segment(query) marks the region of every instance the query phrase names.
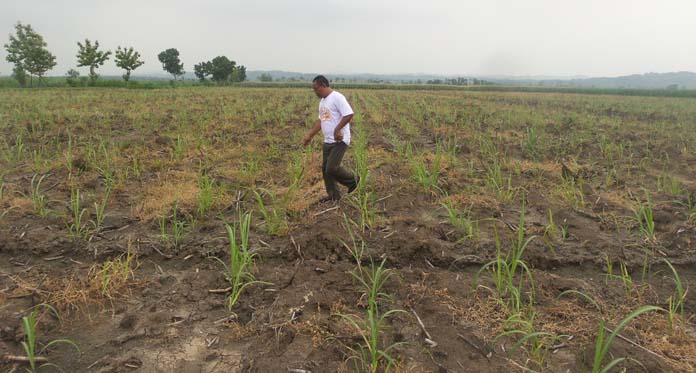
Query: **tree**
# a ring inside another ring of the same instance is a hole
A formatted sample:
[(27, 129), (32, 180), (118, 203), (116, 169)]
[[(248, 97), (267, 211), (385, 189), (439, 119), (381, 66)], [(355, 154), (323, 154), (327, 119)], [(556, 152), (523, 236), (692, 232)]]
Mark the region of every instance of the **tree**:
[(24, 87), (26, 86), (27, 76), (26, 71), (19, 65), (15, 65), (14, 69), (13, 67), (12, 77), (19, 82), (20, 86)]
[(211, 62), (207, 61), (209, 62), (202, 62), (198, 64), (194, 65), (194, 73), (197, 78), (202, 82), (206, 81), (206, 76), (211, 75), (211, 70), (212, 66)]
[(72, 87), (76, 87), (79, 83), (79, 80), (80, 74), (77, 70), (73, 69), (71, 69), (67, 72), (66, 76), (66, 80), (68, 85)]
[(266, 73), (263, 73), (258, 76), (258, 80), (262, 82), (272, 82), (273, 80), (272, 76), (270, 74)]
[(224, 56), (219, 56), (214, 58), (211, 62), (211, 67), (210, 72), (212, 76), (211, 79), (219, 84), (222, 84), (228, 81), (232, 73), (235, 69), (236, 62), (230, 60)]
[(212, 61), (202, 62), (194, 66), (194, 72), (196, 76), (201, 82), (205, 81), (207, 76), (211, 76), (211, 79), (220, 85), (228, 83), (240, 82), (246, 80), (246, 67), (242, 65), (236, 67), (236, 62), (225, 56), (217, 56)]
[(41, 35), (34, 31), (31, 25), (23, 25), (18, 22), (15, 26), (16, 35), (9, 35), (9, 43), (4, 45), (7, 52), (6, 60), (15, 65), (13, 69), (13, 76), (19, 81), (22, 86), (25, 86), (27, 71), (29, 74), (31, 86), (33, 82), (32, 77), (34, 75), (38, 76), (40, 82), (43, 75), (50, 70), (56, 65), (55, 56), (46, 49), (47, 44)]
[(121, 49), (120, 45), (115, 52), (115, 60), (117, 67), (124, 69), (127, 72), (123, 75), (123, 79), (127, 82), (125, 83), (128, 84), (130, 77), (131, 72), (144, 64), (144, 61), (140, 60), (140, 54), (131, 47), (127, 49), (125, 48)]
[(239, 65), (241, 66), (236, 67), (233, 72), (231, 78), (232, 82), (242, 82), (246, 80), (246, 67), (243, 65)]
[(166, 50), (159, 53), (158, 58), (162, 64), (164, 70), (173, 75), (175, 81), (179, 75), (180, 76), (184, 75), (184, 67), (179, 58), (179, 51), (174, 48), (170, 48)]
[(98, 77), (95, 71), (98, 67), (103, 65), (109, 58), (111, 51), (99, 51), (99, 42), (95, 40), (94, 44), (91, 43), (89, 39), (85, 39), (85, 44), (77, 42), (79, 48), (77, 56), (78, 60), (78, 67), (89, 66), (90, 70), (89, 78), (92, 83), (94, 83)]

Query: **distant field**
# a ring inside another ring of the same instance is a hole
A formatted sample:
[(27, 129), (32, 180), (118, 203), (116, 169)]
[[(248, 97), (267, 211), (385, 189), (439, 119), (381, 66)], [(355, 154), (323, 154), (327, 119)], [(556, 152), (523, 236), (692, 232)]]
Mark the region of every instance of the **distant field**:
[[(85, 88), (0, 89), (0, 275), (0, 354), (22, 355), (20, 316), (37, 303), (49, 303), (61, 313), (62, 321), (45, 316), (39, 324), (40, 341), (67, 337), (81, 347), (81, 357), (64, 344), (46, 355), (66, 371), (120, 371), (129, 370), (286, 372), (290, 369), (325, 372), (385, 370), (391, 360), (395, 371), (589, 371), (606, 366), (615, 358), (631, 358), (618, 364), (630, 371), (694, 371), (696, 367), (696, 304), (688, 288), (696, 279), (696, 99), (628, 96), (630, 92), (508, 87), (486, 87), (449, 90), (361, 85), (337, 85), (354, 107), (353, 142), (343, 164), (363, 176), (359, 189), (336, 205), (317, 202), (324, 195), (319, 137), (306, 149), (299, 144), (317, 116), (318, 101), (307, 85), (245, 83), (243, 87), (182, 87), (150, 90)], [(235, 227), (235, 241), (255, 254), (239, 283), (231, 277), (229, 224), (234, 227), (246, 212), (252, 217), (246, 245), (244, 228)], [(628, 320), (601, 359), (595, 356), (598, 332), (606, 326), (605, 340), (630, 313), (646, 305), (659, 306)], [(652, 91), (646, 95), (696, 95), (693, 91)]]
[[(332, 86), (342, 89), (413, 90), (436, 91), (450, 90), (459, 91), (508, 92), (566, 93), (596, 95), (613, 95), (657, 97), (696, 97), (696, 89), (648, 89), (626, 88), (591, 88), (569, 87), (534, 86), (487, 85), (467, 86), (440, 84), (379, 83), (359, 83), (333, 82)], [(204, 83), (188, 80), (173, 83), (166, 79), (144, 79), (136, 77), (129, 84), (128, 89), (151, 89), (179, 87), (209, 86), (214, 87), (215, 83), (208, 81)], [(306, 88), (310, 86), (310, 82), (271, 82), (248, 81), (240, 83), (235, 83), (235, 87), (256, 88)], [(50, 77), (44, 79), (41, 84), (34, 82), (33, 87), (42, 87), (82, 89), (85, 87), (69, 87), (65, 78), (59, 77)], [(95, 84), (101, 88), (125, 88), (125, 82), (119, 79), (102, 79)], [(0, 77), (0, 88), (19, 88), (19, 84), (13, 79), (9, 77)]]

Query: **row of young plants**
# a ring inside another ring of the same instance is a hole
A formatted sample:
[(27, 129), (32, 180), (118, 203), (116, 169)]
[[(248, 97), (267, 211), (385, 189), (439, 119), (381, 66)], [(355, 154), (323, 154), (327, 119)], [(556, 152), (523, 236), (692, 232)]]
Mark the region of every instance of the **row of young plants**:
[[(482, 266), (478, 272), (477, 279), (486, 274), (490, 276), (493, 286), (492, 290), (508, 316), (502, 325), (502, 331), (496, 337), (493, 342), (512, 340), (514, 345), (507, 351), (512, 357), (521, 348), (527, 358), (526, 368), (544, 370), (548, 359), (555, 346), (570, 341), (571, 336), (538, 329), (534, 318), (539, 314), (535, 308), (536, 300), (535, 282), (532, 269), (523, 258), (527, 246), (538, 236), (527, 236), (525, 228), (525, 204), (523, 199), (516, 236), (510, 243), (506, 252), (496, 229), (495, 233), (496, 257)], [(687, 290), (674, 266), (664, 258), (663, 262), (669, 270), (674, 286), (674, 293), (664, 300), (663, 305), (643, 305), (628, 314), (611, 329), (606, 316), (600, 316), (599, 322), (594, 340), (594, 354), (589, 362), (592, 372), (609, 372), (620, 364), (626, 364), (629, 360), (641, 366), (639, 361), (626, 357), (613, 357), (609, 351), (618, 334), (635, 319), (647, 313), (665, 313), (668, 323), (668, 329), (664, 333), (671, 333), (673, 329), (684, 325), (684, 303), (686, 299)], [(634, 297), (646, 287), (650, 274), (649, 253), (647, 250), (640, 284), (636, 283), (625, 262), (620, 262), (620, 273), (615, 273), (613, 262), (607, 256), (605, 281), (621, 281), (627, 297)], [(595, 307), (600, 314), (606, 311), (595, 298), (586, 293), (574, 289), (561, 292), (557, 297), (577, 297)]]

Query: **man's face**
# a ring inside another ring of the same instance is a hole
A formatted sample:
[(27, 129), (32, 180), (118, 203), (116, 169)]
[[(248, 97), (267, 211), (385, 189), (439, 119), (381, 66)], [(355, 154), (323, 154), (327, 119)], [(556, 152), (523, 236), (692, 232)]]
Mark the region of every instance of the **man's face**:
[(313, 90), (317, 97), (322, 98), (323, 98), (322, 93), (323, 95), (323, 89), (324, 87), (316, 82), (313, 82), (312, 85)]

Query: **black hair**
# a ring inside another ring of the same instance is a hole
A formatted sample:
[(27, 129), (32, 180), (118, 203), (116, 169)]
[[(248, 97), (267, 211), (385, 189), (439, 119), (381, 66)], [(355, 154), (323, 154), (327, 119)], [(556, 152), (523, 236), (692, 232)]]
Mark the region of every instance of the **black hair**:
[(330, 85), (329, 81), (326, 77), (322, 75), (318, 75), (312, 80), (321, 86), (330, 87)]

